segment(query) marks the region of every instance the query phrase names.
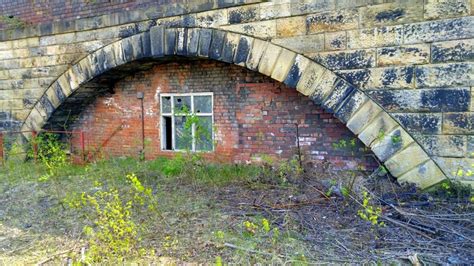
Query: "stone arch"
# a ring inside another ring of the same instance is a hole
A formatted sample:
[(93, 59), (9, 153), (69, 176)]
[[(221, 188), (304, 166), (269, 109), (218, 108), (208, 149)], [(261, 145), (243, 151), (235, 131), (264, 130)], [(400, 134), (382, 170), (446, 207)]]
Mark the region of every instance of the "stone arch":
[(22, 126), (22, 130), (41, 130), (56, 109), (73, 93), (84, 84), (101, 75), (120, 66), (137, 60), (146, 59), (158, 60), (175, 56), (210, 59), (238, 65), (261, 73), (296, 89), (342, 121), (385, 165), (392, 175), (402, 182), (412, 182), (424, 189), (443, 180), (447, 177), (422, 148), (398, 122), (363, 92), (339, 77), (333, 72), (302, 55), (264, 40), (236, 33), (214, 29), (192, 28), (166, 28), (155, 26), (148, 31), (125, 38), (102, 48), (90, 54), (74, 65), (51, 84), (29, 114)]

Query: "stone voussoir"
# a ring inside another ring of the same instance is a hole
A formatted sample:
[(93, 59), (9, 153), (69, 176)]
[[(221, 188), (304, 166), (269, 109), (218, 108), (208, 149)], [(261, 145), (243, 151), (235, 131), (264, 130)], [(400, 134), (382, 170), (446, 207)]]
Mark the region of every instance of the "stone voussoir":
[(360, 107), (366, 103), (369, 99), (364, 93), (358, 90), (356, 90), (353, 95), (335, 114), (336, 117), (345, 124), (346, 124), (351, 117), (358, 111)]
[(297, 85), (296, 88), (299, 92), (306, 96), (310, 96), (314, 94), (317, 87), (322, 77), (326, 70), (325, 68), (313, 62), (310, 62), (306, 68), (301, 76)]
[(399, 183), (412, 183), (416, 184), (419, 188), (425, 189), (430, 187), (446, 179), (445, 175), (440, 169), (432, 160), (428, 160), (428, 161), (422, 164), (417, 166), (413, 169), (404, 174), (397, 179)]
[(271, 74), (271, 78), (272, 78), (280, 82), (284, 81), (287, 77), (291, 67), (292, 67), (296, 56), (296, 53), (286, 49), (282, 49), (282, 50), (277, 60), (272, 73)]
[(263, 74), (269, 76), (271, 76), (272, 73), (275, 65), (280, 54), (282, 50), (283, 49), (279, 46), (272, 44), (268, 44), (268, 45), (261, 59), (259, 64), (258, 71)]
[(394, 177), (399, 177), (405, 173), (411, 170), (417, 166), (423, 164), (430, 159), (424, 150), (416, 143), (412, 143), (407, 147), (399, 152), (393, 155), (385, 161), (384, 165)]
[(393, 130), (398, 124), (395, 120), (386, 113), (382, 111), (375, 119), (368, 124), (365, 128), (358, 136), (359, 138), (366, 146), (371, 147), (378, 141), (382, 140), (387, 137), (387, 134)]
[(380, 161), (384, 162), (393, 155), (402, 150), (409, 145), (414, 142), (413, 138), (402, 128), (398, 125), (393, 131), (389, 133), (384, 137), (377, 141), (372, 144), (371, 148), (374, 153), (379, 159)]
[(247, 59), (246, 64), (247, 68), (251, 69), (252, 70), (257, 70), (260, 62), (260, 60), (268, 45), (268, 42), (257, 39), (254, 39), (252, 49), (251, 49)]
[(327, 98), (323, 101), (322, 105), (327, 112), (334, 113), (339, 110), (340, 107), (352, 97), (355, 91), (355, 87), (345, 81), (341, 79), (336, 79), (336, 81), (331, 89), (331, 92)]
[(152, 56), (158, 57), (162, 57), (164, 54), (164, 27), (159, 26), (155, 26), (151, 28), (150, 29), (150, 30), (151, 52)]
[(227, 63), (233, 63), (234, 59), (240, 39), (241, 35), (240, 34), (232, 33), (227, 33), (224, 40), (224, 44), (223, 47), (221, 60)]
[(177, 34), (176, 29), (172, 28), (167, 28), (168, 29), (165, 29), (164, 37), (165, 35), (164, 48), (164, 55), (175, 55), (176, 53), (176, 40)]
[(244, 67), (246, 63), (251, 50), (253, 45), (254, 38), (248, 36), (242, 35), (241, 34), (239, 41), (235, 54), (234, 60), (234, 64)]
[(297, 85), (303, 73), (306, 68), (311, 62), (308, 58), (303, 56), (299, 54), (297, 54), (294, 60), (294, 62), (290, 67), (288, 74), (284, 82), (286, 85), (292, 88), (296, 88)]
[(368, 101), (362, 105), (348, 121), (346, 125), (353, 133), (357, 135), (361, 133), (368, 124), (382, 112), (382, 108), (372, 101)]

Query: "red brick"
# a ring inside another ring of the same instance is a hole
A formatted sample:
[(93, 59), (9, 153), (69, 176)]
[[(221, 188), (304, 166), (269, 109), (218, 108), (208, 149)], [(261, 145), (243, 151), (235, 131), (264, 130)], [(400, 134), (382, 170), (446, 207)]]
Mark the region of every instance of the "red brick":
[[(332, 145), (342, 139), (350, 140), (356, 137), (345, 126), (306, 97), (296, 91), (259, 74), (231, 65), (210, 61), (172, 63), (156, 66), (152, 70), (141, 72), (117, 82), (114, 89), (115, 93), (98, 98), (84, 111), (72, 127), (77, 130), (82, 130), (86, 132), (87, 149), (93, 150), (105, 143), (102, 149), (107, 156), (128, 155), (137, 156), (141, 148), (141, 120), (140, 102), (136, 97), (136, 91), (145, 92), (145, 134), (147, 139), (151, 140), (150, 147), (146, 150), (148, 159), (158, 156), (172, 156), (174, 152), (160, 150), (160, 104), (156, 99), (158, 87), (160, 93), (214, 92), (214, 120), (219, 134), (215, 137), (219, 140), (214, 152), (206, 154), (206, 157), (220, 161), (244, 162), (262, 154), (267, 154), (278, 158), (287, 159), (296, 155), (296, 128), (294, 123), (299, 123), (300, 143), (305, 157), (314, 160), (326, 160), (332, 162), (342, 168), (355, 163), (371, 168), (373, 164), (368, 156), (364, 156), (363, 144), (358, 141), (355, 148), (335, 149)], [(122, 130), (115, 131), (122, 123), (126, 126)]]

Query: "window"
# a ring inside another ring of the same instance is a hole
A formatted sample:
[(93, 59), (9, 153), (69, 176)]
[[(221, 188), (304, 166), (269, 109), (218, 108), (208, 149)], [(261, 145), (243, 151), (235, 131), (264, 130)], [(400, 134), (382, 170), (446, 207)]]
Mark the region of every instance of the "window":
[(202, 151), (213, 151), (213, 93), (187, 93), (185, 94), (161, 94), (160, 108), (161, 112), (161, 142), (162, 150), (179, 150)]

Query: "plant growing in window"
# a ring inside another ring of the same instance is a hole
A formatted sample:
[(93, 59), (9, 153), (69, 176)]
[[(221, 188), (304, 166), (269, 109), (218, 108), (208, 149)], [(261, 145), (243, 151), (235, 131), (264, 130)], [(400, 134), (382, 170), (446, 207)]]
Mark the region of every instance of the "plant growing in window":
[(184, 94), (161, 94), (161, 136), (162, 150), (212, 151), (214, 149), (213, 140), (213, 93), (188, 93)]

